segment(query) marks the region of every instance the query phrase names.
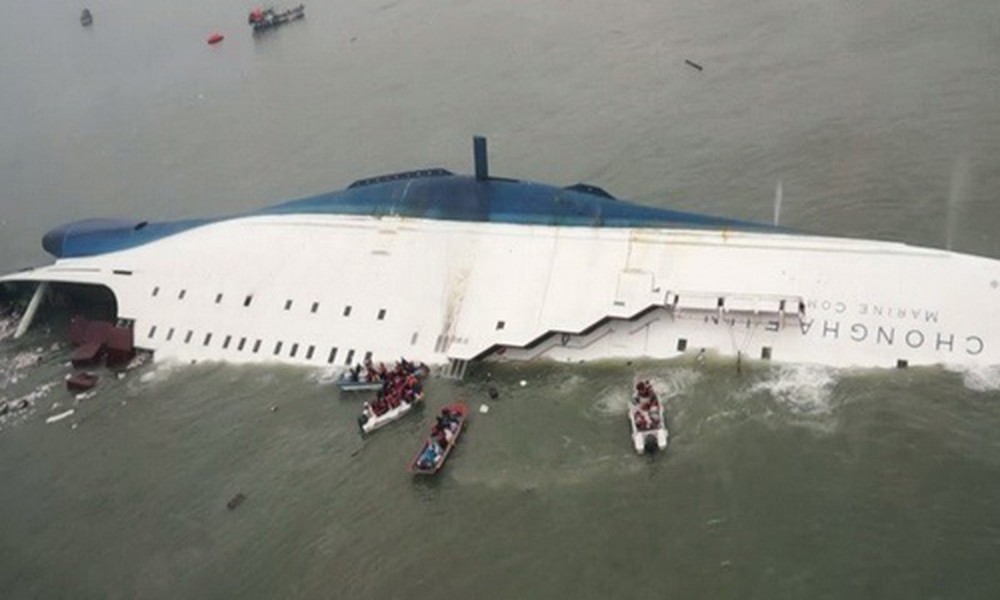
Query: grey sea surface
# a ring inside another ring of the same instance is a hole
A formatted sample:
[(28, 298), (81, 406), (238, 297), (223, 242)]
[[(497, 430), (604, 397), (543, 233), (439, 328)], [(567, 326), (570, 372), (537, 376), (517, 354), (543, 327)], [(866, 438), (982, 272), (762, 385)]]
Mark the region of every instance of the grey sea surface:
[[(328, 373), (283, 367), (146, 363), (118, 378), (106, 374), (92, 397), (74, 398), (63, 387), (69, 353), (63, 318), (51, 318), (13, 341), (9, 322), (0, 322), (0, 399), (30, 401), (27, 409), (0, 416), (0, 598), (24, 598), (795, 598), (996, 598), (1000, 589), (1000, 369), (954, 372), (939, 368), (860, 371), (693, 360), (479, 366), (462, 382), (431, 379), (425, 409), (362, 441), (354, 425), (361, 400), (336, 393)], [(90, 4), (94, 25), (81, 28), (78, 3), (8, 0), (0, 35), (0, 272), (48, 262), (39, 242), (46, 230), (78, 218), (118, 216), (158, 220), (233, 214), (346, 186), (360, 177), (430, 166), (470, 172), (472, 134), (488, 135), (493, 174), (563, 184), (585, 181), (646, 204), (770, 222), (776, 185), (783, 183), (782, 225), (809, 232), (902, 241), (1000, 258), (1000, 4), (993, 0), (832, 2), (701, 0), (599, 2), (595, 0), (308, 3), (304, 20), (255, 37), (245, 23), (250, 4), (233, 0), (136, 3), (110, 0)], [(665, 398), (672, 445), (659, 457), (637, 457), (630, 448), (625, 410), (629, 386), (636, 375), (649, 376)], [(438, 407), (463, 397), (475, 412), (446, 468), (433, 481), (416, 480), (405, 470)], [(45, 418), (72, 408), (74, 415), (50, 425)], [(225, 504), (239, 492), (247, 499), (233, 511)], [(205, 44), (216, 30), (226, 36), (222, 44)]]

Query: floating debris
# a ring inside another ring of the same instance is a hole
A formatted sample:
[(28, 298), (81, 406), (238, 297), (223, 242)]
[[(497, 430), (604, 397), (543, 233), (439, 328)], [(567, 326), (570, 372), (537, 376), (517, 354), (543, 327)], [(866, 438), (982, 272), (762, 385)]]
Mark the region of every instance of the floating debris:
[(499, 391), (497, 387), (491, 384), (488, 388), (488, 394), (491, 399), (496, 400), (499, 396)]
[(685, 63), (690, 66), (699, 71), (703, 71), (703, 67), (699, 64), (687, 59), (685, 59)]
[(527, 385), (527, 381), (522, 379), (523, 380), (520, 380), (519, 384), (521, 387), (525, 387)]
[(489, 411), (489, 406), (485, 404), (481, 404), (479, 408), (479, 412), (482, 414), (487, 414)]
[(233, 510), (242, 504), (245, 501), (246, 497), (242, 492), (237, 494), (227, 502), (227, 507), (229, 510)]
[(76, 409), (70, 409), (66, 411), (46, 418), (46, 424), (54, 423), (62, 420), (74, 414)]

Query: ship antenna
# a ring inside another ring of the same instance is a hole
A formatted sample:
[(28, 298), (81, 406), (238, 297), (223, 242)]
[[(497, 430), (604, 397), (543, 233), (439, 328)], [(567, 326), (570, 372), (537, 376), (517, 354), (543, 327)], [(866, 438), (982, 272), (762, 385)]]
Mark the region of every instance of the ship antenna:
[(474, 145), (474, 152), (475, 174), (476, 179), (481, 181), (489, 179), (487, 148), (487, 139), (483, 136), (476, 136), (473, 137)]
[(779, 225), (782, 198), (783, 194), (782, 181), (778, 179), (774, 201), (774, 210), (773, 225), (777, 228)]

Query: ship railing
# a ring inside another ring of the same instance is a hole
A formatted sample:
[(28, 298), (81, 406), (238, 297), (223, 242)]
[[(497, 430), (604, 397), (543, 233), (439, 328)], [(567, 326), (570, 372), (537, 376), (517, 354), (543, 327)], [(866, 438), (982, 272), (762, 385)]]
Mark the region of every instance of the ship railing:
[(802, 321), (806, 315), (806, 300), (803, 296), (788, 294), (755, 294), (724, 292), (686, 291), (668, 291), (665, 296), (665, 306), (675, 317), (686, 312), (701, 313), (716, 313), (721, 317), (755, 317), (761, 319), (776, 319), (782, 326), (789, 318), (794, 322)]

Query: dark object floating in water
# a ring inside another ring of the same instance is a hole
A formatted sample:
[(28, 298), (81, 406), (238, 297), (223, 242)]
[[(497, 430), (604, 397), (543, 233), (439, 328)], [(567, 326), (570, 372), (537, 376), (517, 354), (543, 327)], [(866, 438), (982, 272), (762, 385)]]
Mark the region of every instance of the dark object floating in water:
[(273, 28), (304, 17), (304, 3), (293, 8), (280, 12), (276, 11), (272, 6), (265, 9), (259, 8), (255, 8), (249, 13), (248, 22), (252, 27), (255, 32)]
[(496, 400), (499, 396), (499, 391), (497, 387), (491, 384), (488, 388), (488, 394), (490, 398)]
[(78, 372), (66, 378), (66, 386), (68, 390), (75, 392), (90, 390), (95, 386), (99, 379), (99, 378), (96, 374), (88, 372)]
[(225, 37), (220, 33), (217, 32), (212, 34), (207, 38), (207, 42), (210, 46), (218, 43), (222, 41)]
[(243, 493), (238, 493), (226, 503), (229, 510), (233, 510), (243, 503), (246, 497)]
[(702, 71), (703, 67), (699, 64), (687, 59), (685, 59), (685, 63), (690, 66), (698, 70), (698, 71)]
[(85, 26), (90, 26), (93, 21), (93, 17), (91, 11), (87, 8), (83, 8), (80, 18), (81, 25)]

